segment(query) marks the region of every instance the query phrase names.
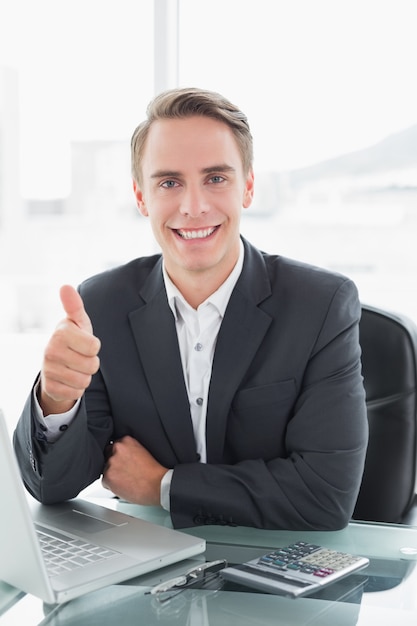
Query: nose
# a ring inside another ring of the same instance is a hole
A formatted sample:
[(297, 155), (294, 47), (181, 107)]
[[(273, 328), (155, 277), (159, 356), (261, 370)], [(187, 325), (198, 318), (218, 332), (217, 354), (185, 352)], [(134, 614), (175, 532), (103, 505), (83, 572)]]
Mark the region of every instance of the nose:
[(181, 198), (180, 211), (182, 215), (188, 216), (193, 218), (201, 216), (209, 211), (209, 205), (205, 197), (204, 190), (198, 185), (190, 185), (185, 188)]

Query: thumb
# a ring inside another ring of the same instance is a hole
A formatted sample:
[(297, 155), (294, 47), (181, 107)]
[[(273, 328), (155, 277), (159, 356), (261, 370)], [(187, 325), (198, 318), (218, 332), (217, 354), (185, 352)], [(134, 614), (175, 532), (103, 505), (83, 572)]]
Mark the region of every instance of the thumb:
[(92, 325), (90, 319), (86, 313), (82, 299), (79, 293), (71, 285), (63, 285), (60, 290), (60, 298), (68, 319), (78, 326), (79, 328), (88, 332), (93, 333)]

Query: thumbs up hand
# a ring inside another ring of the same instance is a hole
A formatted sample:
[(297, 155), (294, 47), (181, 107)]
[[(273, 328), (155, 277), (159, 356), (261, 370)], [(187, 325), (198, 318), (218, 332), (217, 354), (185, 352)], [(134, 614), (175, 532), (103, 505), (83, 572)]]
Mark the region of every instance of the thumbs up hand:
[(51, 337), (45, 349), (41, 373), (41, 381), (37, 396), (45, 416), (52, 413), (62, 413), (68, 411), (83, 394), (85, 390), (89, 385), (93, 376), (99, 368), (99, 358), (100, 342), (98, 338), (94, 336), (91, 321), (86, 312), (80, 295), (72, 286), (66, 285), (60, 289), (60, 297), (66, 316), (58, 325)]

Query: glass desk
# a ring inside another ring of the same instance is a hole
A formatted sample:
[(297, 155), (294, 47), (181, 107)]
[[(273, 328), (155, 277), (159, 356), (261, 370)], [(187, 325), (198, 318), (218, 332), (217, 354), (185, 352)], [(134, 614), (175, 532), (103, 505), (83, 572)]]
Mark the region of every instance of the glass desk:
[[(297, 625), (368, 626), (417, 625), (417, 527), (352, 522), (345, 530), (331, 532), (264, 531), (241, 527), (206, 526), (185, 530), (189, 533), (206, 538), (207, 549), (204, 555), (87, 595), (60, 606), (45, 606), (41, 600), (24, 594), (5, 584), (0, 582), (0, 626), (24, 625), (67, 626), (114, 625), (119, 623), (128, 626), (176, 625), (181, 626), (214, 626)], [(155, 584), (181, 574), (199, 560), (225, 558), (230, 563), (242, 562), (262, 554), (269, 550), (298, 540), (310, 541), (335, 549), (364, 555), (370, 557), (370, 566), (312, 596), (295, 599), (260, 593), (226, 583), (224, 587), (216, 584), (213, 588), (186, 589), (163, 604), (147, 593)], [(164, 510), (126, 504), (115, 499), (91, 498), (96, 502), (160, 524), (170, 526), (170, 518)]]

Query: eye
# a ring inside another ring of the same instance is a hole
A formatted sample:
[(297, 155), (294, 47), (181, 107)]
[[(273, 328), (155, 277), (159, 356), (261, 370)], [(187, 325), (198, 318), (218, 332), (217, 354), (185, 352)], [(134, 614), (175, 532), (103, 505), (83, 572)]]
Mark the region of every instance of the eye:
[(170, 189), (176, 187), (178, 183), (176, 181), (172, 180), (167, 180), (161, 183), (161, 185), (162, 187)]
[(210, 183), (218, 184), (224, 181), (225, 180), (223, 176), (217, 175), (213, 175), (209, 180)]

